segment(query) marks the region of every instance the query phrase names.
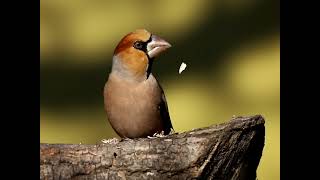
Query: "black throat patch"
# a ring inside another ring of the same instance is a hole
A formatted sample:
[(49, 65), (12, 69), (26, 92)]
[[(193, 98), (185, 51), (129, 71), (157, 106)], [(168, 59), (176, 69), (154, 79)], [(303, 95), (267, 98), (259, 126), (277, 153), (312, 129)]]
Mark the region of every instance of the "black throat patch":
[(147, 71), (147, 75), (146, 79), (148, 79), (151, 73), (153, 63), (154, 59), (155, 58), (150, 58), (147, 54), (148, 58), (148, 65), (146, 73)]
[[(144, 52), (145, 52), (145, 53), (148, 58), (148, 66), (146, 71), (147, 75), (146, 79), (148, 79), (151, 73), (153, 63), (154, 59), (155, 58), (150, 58), (147, 51), (147, 47), (146, 49)], [(152, 41), (152, 33), (150, 37), (148, 40), (149, 41), (144, 42), (146, 43), (146, 47), (148, 44), (148, 43)]]

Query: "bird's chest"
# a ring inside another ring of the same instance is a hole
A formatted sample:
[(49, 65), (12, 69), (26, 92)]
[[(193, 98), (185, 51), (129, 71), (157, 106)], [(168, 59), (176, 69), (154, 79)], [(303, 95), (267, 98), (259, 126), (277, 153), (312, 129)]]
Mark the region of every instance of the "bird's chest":
[(153, 109), (157, 104), (157, 96), (155, 92), (149, 89), (129, 89), (131, 90), (123, 91), (118, 93), (118, 98), (116, 98), (118, 101), (117, 105), (122, 108), (127, 109), (128, 113), (132, 113), (137, 115), (141, 115)]
[(152, 75), (147, 81), (140, 83), (134, 83), (123, 81), (116, 77), (111, 76), (108, 81), (105, 87), (104, 93), (104, 97), (105, 109), (107, 113), (108, 119), (112, 126), (121, 137), (143, 137), (147, 135), (151, 135), (156, 132), (157, 132), (163, 128), (163, 126), (159, 106), (162, 96), (162, 92), (154, 77)]
[(159, 104), (161, 99), (161, 94), (156, 84), (142, 83), (137, 85), (121, 83), (111, 83), (107, 85), (105, 91), (105, 103), (107, 112), (113, 117), (117, 115), (118, 118), (125, 119), (133, 118), (137, 120), (141, 119), (142, 121), (149, 117), (153, 116), (154, 113), (157, 113)]

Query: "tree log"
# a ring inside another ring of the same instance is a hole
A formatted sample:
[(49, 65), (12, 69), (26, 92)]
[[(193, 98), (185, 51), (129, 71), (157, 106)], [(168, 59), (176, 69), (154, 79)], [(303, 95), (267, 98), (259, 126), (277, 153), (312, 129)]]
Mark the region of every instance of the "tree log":
[(256, 180), (256, 172), (264, 146), (265, 127), (264, 126), (264, 118), (259, 115), (247, 117), (237, 117), (226, 123), (198, 129), (182, 133), (177, 133), (162, 137), (116, 140), (118, 139), (112, 139), (105, 143), (93, 145), (51, 144), (40, 144), (40, 179), (135, 179), (139, 180), (146, 179), (221, 179), (234, 180), (239, 179), (252, 180)]

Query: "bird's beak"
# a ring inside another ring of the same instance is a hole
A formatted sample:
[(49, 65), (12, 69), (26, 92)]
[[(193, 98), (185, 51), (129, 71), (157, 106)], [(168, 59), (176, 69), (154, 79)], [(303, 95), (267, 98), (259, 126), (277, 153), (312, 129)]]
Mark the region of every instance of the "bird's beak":
[(147, 52), (149, 57), (152, 58), (156, 57), (157, 56), (162, 52), (171, 47), (171, 45), (166, 41), (159, 37), (155, 35), (152, 35), (151, 38), (151, 42), (148, 43), (147, 48)]

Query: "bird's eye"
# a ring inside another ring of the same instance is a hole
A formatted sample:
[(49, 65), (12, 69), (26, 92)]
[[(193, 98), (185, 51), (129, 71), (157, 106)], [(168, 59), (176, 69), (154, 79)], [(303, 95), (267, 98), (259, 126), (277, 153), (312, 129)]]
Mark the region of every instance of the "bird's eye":
[(133, 46), (134, 46), (134, 48), (142, 50), (140, 49), (143, 49), (143, 43), (140, 41), (136, 41)]

